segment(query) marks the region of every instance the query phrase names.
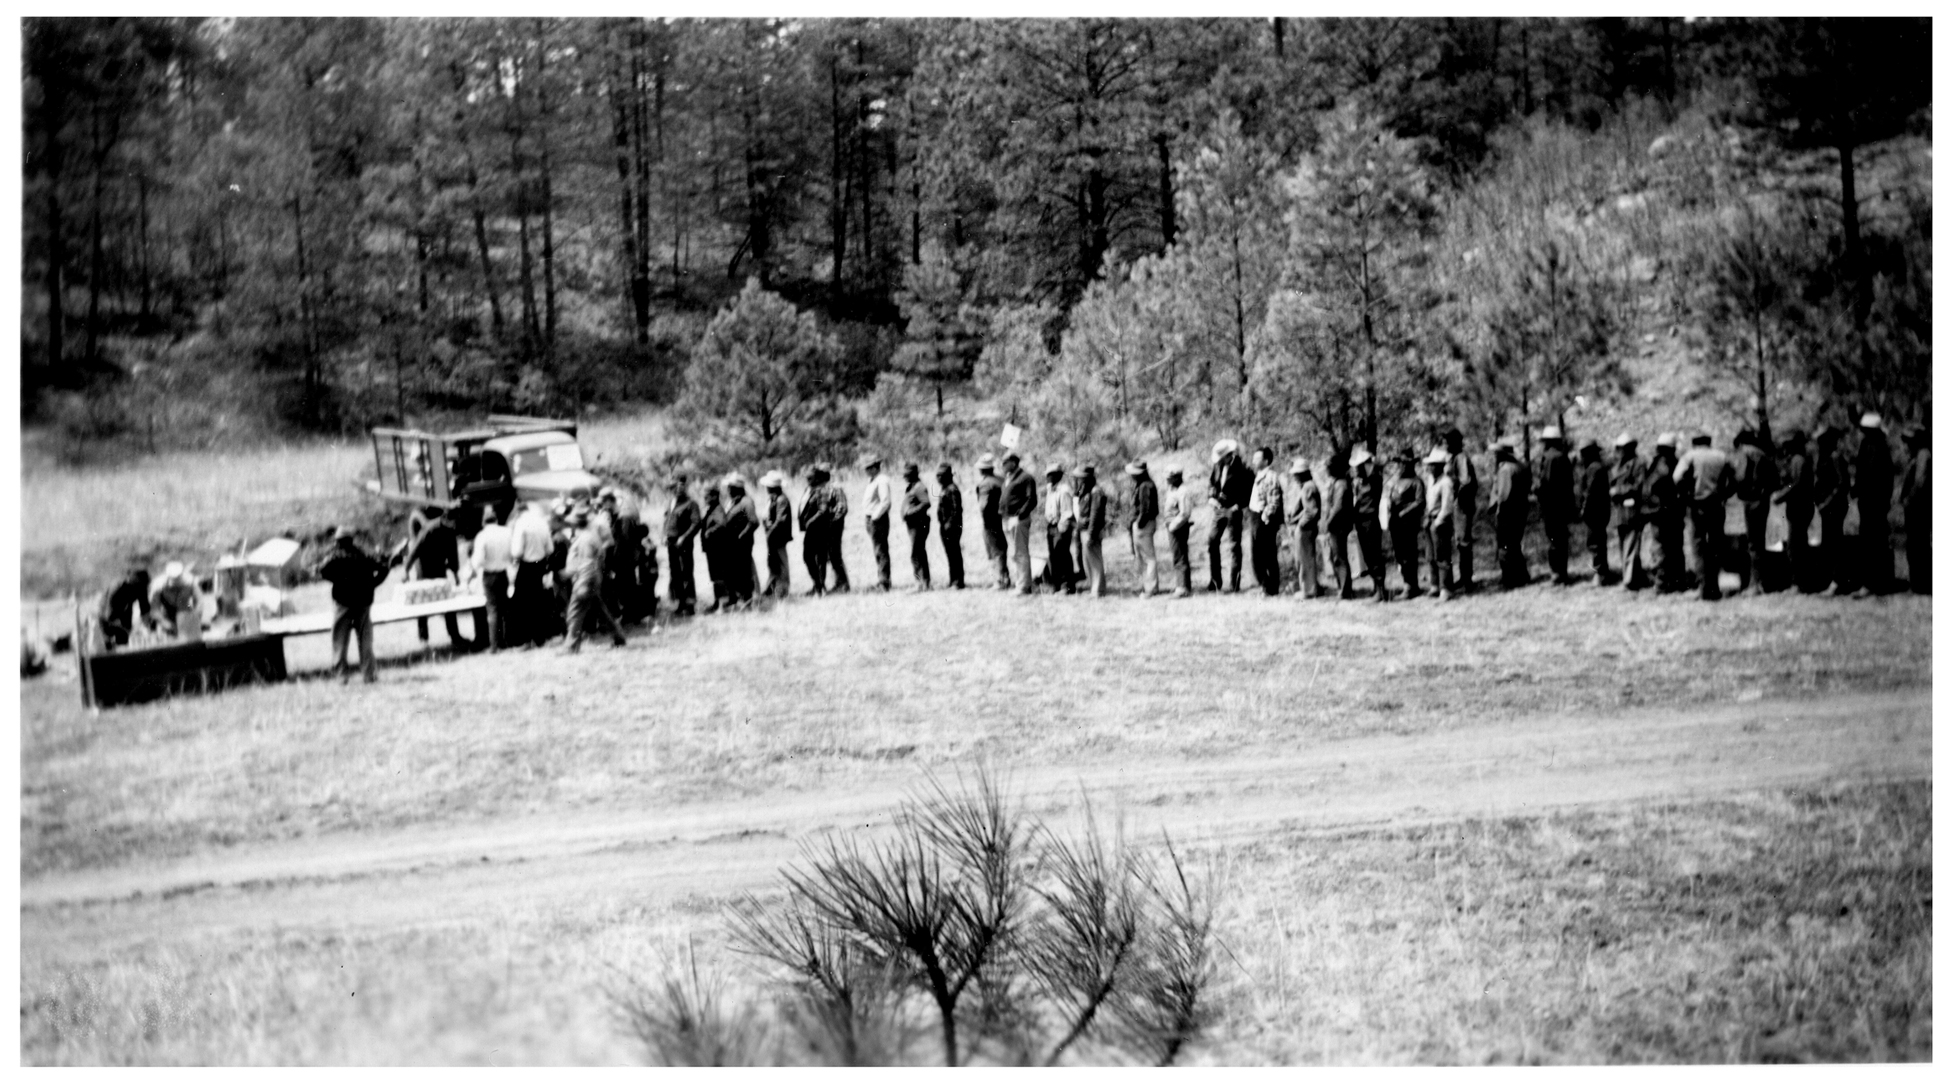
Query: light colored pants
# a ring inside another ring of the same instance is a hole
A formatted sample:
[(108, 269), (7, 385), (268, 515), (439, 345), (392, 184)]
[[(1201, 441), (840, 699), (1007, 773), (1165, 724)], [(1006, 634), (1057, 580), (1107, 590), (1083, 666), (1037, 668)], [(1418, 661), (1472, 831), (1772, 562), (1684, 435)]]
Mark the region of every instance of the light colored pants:
[(1140, 527), (1133, 529), (1134, 547), (1138, 569), (1139, 582), (1143, 591), (1153, 593), (1159, 591), (1158, 568), (1157, 555), (1154, 536), (1154, 524), (1146, 528)]
[(1306, 598), (1314, 597), (1320, 594), (1318, 579), (1319, 572), (1318, 533), (1316, 528), (1296, 529), (1294, 546), (1297, 552), (1297, 564), (1302, 596)]
[(1011, 557), (1015, 571), (1015, 589), (1022, 594), (1032, 594), (1034, 580), (1032, 570), (1029, 543), (1030, 518), (1017, 518), (1009, 517), (1003, 519), (1003, 527), (1008, 539)]
[(1103, 596), (1106, 591), (1106, 573), (1101, 539), (1083, 539), (1080, 545), (1083, 555), (1086, 577), (1089, 588), (1095, 596)]

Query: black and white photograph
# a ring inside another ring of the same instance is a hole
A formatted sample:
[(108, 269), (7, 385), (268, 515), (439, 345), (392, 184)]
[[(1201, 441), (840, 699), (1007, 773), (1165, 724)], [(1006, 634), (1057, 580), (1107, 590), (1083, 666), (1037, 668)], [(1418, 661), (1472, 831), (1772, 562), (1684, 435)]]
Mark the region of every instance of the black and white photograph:
[(29, 1066), (1265, 1067), (1932, 1063), (1932, 18), (1923, 15), (1243, 14), (1054, 7), (1045, 12), (574, 11), (17, 15), (16, 387), (18, 537), (19, 1063)]

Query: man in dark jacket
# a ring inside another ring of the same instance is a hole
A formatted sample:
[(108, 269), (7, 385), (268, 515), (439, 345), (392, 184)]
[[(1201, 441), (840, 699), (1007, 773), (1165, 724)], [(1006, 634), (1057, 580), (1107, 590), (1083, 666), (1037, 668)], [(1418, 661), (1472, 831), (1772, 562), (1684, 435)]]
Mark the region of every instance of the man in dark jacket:
[[(1223, 438), (1213, 448), (1213, 466), (1209, 479), (1209, 502), (1214, 512), (1207, 545), (1210, 565), (1209, 590), (1236, 593), (1240, 588), (1245, 513), (1255, 480), (1252, 472), (1240, 459), (1238, 442)], [(1227, 536), (1230, 564), (1228, 582), (1222, 576), (1222, 554)]]
[(1473, 462), (1463, 449), (1463, 436), (1458, 429), (1451, 429), (1444, 436), (1449, 460), (1445, 470), (1453, 485), (1455, 501), (1454, 544), (1458, 574), (1452, 588), (1458, 591), (1470, 591), (1474, 588), (1473, 573), (1473, 541), (1479, 494), (1479, 479)]
[(349, 676), (348, 649), (352, 634), (356, 632), (362, 673), (366, 682), (376, 682), (377, 674), (370, 610), (375, 589), (386, 579), (389, 570), (359, 548), (353, 528), (341, 527), (335, 531), (333, 551), (316, 572), (319, 578), (330, 583), (334, 609), (332, 628), (333, 670), (343, 679)]
[(1890, 537), (1890, 511), (1895, 480), (1889, 445), (1878, 414), (1868, 412), (1859, 421), (1860, 436), (1855, 455), (1853, 491), (1859, 514), (1858, 548), (1855, 560), (1859, 570), (1859, 585), (1856, 595), (1883, 594), (1890, 591), (1893, 583), (1893, 560)]
[(1106, 574), (1102, 543), (1108, 518), (1108, 499), (1098, 483), (1095, 467), (1091, 464), (1082, 467), (1079, 477), (1080, 489), (1077, 499), (1076, 549), (1080, 558), (1079, 569), (1090, 592), (1098, 598), (1106, 595)]
[(707, 576), (712, 588), (712, 601), (705, 613), (716, 613), (735, 603), (735, 577), (730, 568), (730, 550), (727, 543), (727, 509), (721, 504), (718, 487), (712, 486), (704, 491), (704, 505), (700, 520), (700, 536)]
[(1571, 543), (1571, 527), (1577, 516), (1573, 466), (1566, 452), (1564, 435), (1558, 426), (1548, 425), (1542, 431), (1540, 437), (1542, 449), (1538, 459), (1538, 488), (1536, 496), (1547, 542), (1547, 558), (1553, 582), (1557, 586), (1570, 584), (1568, 565)]
[(1694, 435), (1692, 448), (1681, 458), (1673, 474), (1681, 501), (1688, 509), (1693, 542), (1696, 547), (1700, 598), (1712, 602), (1721, 598), (1720, 574), (1727, 500), (1738, 484), (1736, 466), (1725, 453), (1712, 447), (1709, 434)]
[(1816, 513), (1812, 497), (1812, 463), (1802, 430), (1791, 429), (1781, 436), (1777, 486), (1772, 495), (1772, 504), (1783, 508), (1787, 526), (1785, 556), (1794, 587), (1801, 593), (1811, 591), (1817, 576), (1809, 541), (1809, 527)]
[(1907, 429), (1903, 438), (1908, 447), (1909, 462), (1902, 479), (1901, 490), (1904, 518), (1905, 545), (1911, 590), (1916, 594), (1931, 595), (1931, 464), (1929, 430), (1924, 424)]
[(1840, 430), (1830, 426), (1822, 426), (1815, 435), (1817, 454), (1813, 462), (1812, 497), (1821, 531), (1820, 552), (1822, 565), (1828, 582), (1824, 592), (1829, 595), (1849, 590), (1851, 579), (1841, 561), (1844, 544), (1843, 527), (1850, 504), (1850, 466), (1839, 446)]
[(1354, 447), (1348, 462), (1351, 475), (1351, 500), (1354, 530), (1362, 559), (1374, 587), (1373, 602), (1386, 602), (1392, 598), (1386, 586), (1386, 570), (1379, 513), (1383, 490), (1379, 464), (1363, 446)]
[(1585, 542), (1598, 583), (1605, 586), (1616, 583), (1617, 578), (1608, 564), (1608, 529), (1611, 507), (1609, 472), (1601, 454), (1599, 443), (1591, 438), (1583, 441), (1579, 448), (1581, 467), (1577, 474), (1575, 503), (1585, 527)]
[(1284, 495), (1274, 467), (1274, 449), (1264, 445), (1253, 453), (1253, 489), (1247, 508), (1247, 525), (1253, 574), (1262, 592), (1269, 597), (1279, 593), (1281, 577), (1279, 538), (1284, 519)]
[(674, 477), (671, 504), (664, 517), (664, 535), (669, 567), (669, 595), (674, 615), (691, 615), (695, 613), (696, 592), (695, 577), (695, 544), (704, 527), (704, 513), (689, 492), (689, 474), (680, 470)]
[(844, 502), (842, 491), (830, 484), (830, 470), (823, 462), (812, 465), (807, 474), (809, 489), (798, 510), (798, 525), (802, 538), (802, 557), (811, 582), (811, 595), (825, 595), (827, 572), (839, 573), (843, 566), (834, 569), (827, 551), (835, 548), (836, 536), (832, 530), (835, 523), (843, 522), (837, 507)]
[[(401, 563), (408, 578), (439, 579), (459, 574), (458, 537), (441, 508), (428, 506), (415, 511), (409, 522), (410, 542)], [(473, 647), (472, 641), (460, 634), (457, 613), (448, 612), (441, 617), (451, 645), (459, 649)], [(423, 617), (415, 620), (419, 641), (429, 641), (429, 620)]]
[(1683, 591), (1686, 586), (1683, 547), (1683, 525), (1685, 510), (1674, 476), (1677, 460), (1675, 433), (1659, 434), (1645, 487), (1644, 513), (1652, 529), (1659, 553), (1656, 581), (1658, 594), (1669, 594)]
[(901, 505), (901, 516), (909, 535), (910, 543), (910, 556), (915, 582), (914, 592), (931, 590), (930, 568), (926, 547), (930, 529), (931, 496), (921, 478), (917, 463), (908, 463), (903, 470), (905, 489)]
[(724, 519), (726, 558), (732, 578), (732, 601), (747, 607), (754, 601), (757, 589), (756, 583), (755, 544), (761, 521), (754, 502), (747, 492), (746, 480), (739, 474), (732, 474), (725, 482), (727, 501)]
[(1741, 591), (1746, 594), (1763, 594), (1762, 566), (1766, 552), (1766, 538), (1772, 495), (1778, 486), (1777, 469), (1760, 435), (1745, 427), (1734, 436), (1733, 446), (1738, 458), (1738, 481), (1736, 495), (1742, 505), (1745, 536), (1746, 568), (1742, 578)]
[(1155, 533), (1161, 510), (1159, 491), (1148, 473), (1146, 461), (1139, 459), (1125, 465), (1125, 473), (1130, 476), (1132, 485), (1129, 527), (1132, 555), (1137, 567), (1138, 594), (1144, 598), (1157, 594), (1160, 588), (1155, 541)]
[(761, 483), (767, 491), (768, 500), (763, 519), (763, 526), (767, 558), (767, 581), (764, 591), (767, 596), (780, 600), (789, 596), (790, 578), (788, 564), (788, 544), (793, 538), (793, 512), (788, 498), (784, 493), (784, 479), (780, 473), (774, 470), (762, 477)]
[(953, 476), (953, 469), (949, 463), (941, 462), (936, 469), (936, 482), (939, 489), (936, 505), (936, 515), (942, 546), (946, 559), (950, 589), (965, 589), (961, 539), (964, 524), (962, 494)]
[(1329, 544), (1329, 556), (1340, 600), (1353, 600), (1349, 559), (1349, 545), (1354, 526), (1348, 461), (1343, 453), (1334, 452), (1327, 461), (1326, 469), (1328, 481), (1323, 502), (1323, 517)]
[(991, 453), (983, 453), (977, 460), (976, 500), (980, 515), (985, 551), (995, 574), (995, 589), (1006, 590), (1012, 587), (1008, 558), (1008, 544), (1002, 510), (1003, 483), (995, 476), (995, 461)]
[(127, 646), (136, 625), (148, 626), (152, 610), (150, 599), (150, 576), (146, 568), (137, 565), (131, 567), (122, 581), (104, 595), (97, 618), (106, 645), (111, 648)]
[(1005, 476), (1002, 486), (1000, 501), (1003, 531), (1006, 535), (1014, 567), (1013, 583), (1015, 590), (1024, 595), (1034, 593), (1029, 542), (1032, 515), (1038, 503), (1036, 485), (1030, 474), (1021, 468), (1019, 455), (1009, 452), (1002, 460)]
[(1654, 583), (1643, 561), (1643, 534), (1648, 522), (1646, 514), (1648, 467), (1636, 454), (1636, 439), (1625, 431), (1615, 439), (1616, 463), (1610, 475), (1609, 494), (1616, 518), (1618, 546), (1622, 563), (1621, 582), (1627, 591), (1637, 591)]
[(1531, 486), (1531, 476), (1528, 468), (1517, 459), (1511, 442), (1502, 439), (1493, 446), (1496, 462), (1492, 501), (1494, 510), (1497, 553), (1503, 590), (1524, 587), (1530, 579), (1523, 548)]
[(1423, 594), (1419, 582), (1419, 547), (1426, 506), (1425, 489), (1416, 470), (1415, 458), (1410, 450), (1401, 449), (1397, 455), (1398, 473), (1387, 487), (1385, 498), (1387, 509), (1387, 527), (1393, 546), (1394, 559), (1399, 567), (1405, 587), (1405, 598), (1411, 600)]

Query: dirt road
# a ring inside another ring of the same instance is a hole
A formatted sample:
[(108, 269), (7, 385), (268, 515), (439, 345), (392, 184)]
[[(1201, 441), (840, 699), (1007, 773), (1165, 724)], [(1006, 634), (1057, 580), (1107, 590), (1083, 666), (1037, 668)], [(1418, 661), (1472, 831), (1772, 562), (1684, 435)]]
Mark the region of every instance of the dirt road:
[[(1692, 711), (1486, 724), (1435, 736), (1327, 741), (1274, 759), (1002, 768), (1029, 806), (1056, 824), (1079, 822), (1083, 789), (1096, 811), (1121, 817), (1138, 837), (1167, 830), (1176, 841), (1200, 844), (1245, 841), (1275, 830), (1314, 830), (1479, 816), (1500, 817), (1643, 800), (1680, 800), (1817, 781), (1927, 778), (1931, 773), (1930, 689), (1807, 701), (1762, 700)], [(826, 830), (866, 829), (882, 823), (920, 781), (909, 771), (862, 778), (841, 790), (773, 795), (760, 802), (526, 818), (407, 831), (338, 836), (273, 848), (224, 850), (165, 865), (65, 873), (22, 884), (22, 937), (43, 948), (105, 949), (125, 941), (317, 924), (386, 930), (604, 901), (669, 902), (763, 889), (805, 841)]]

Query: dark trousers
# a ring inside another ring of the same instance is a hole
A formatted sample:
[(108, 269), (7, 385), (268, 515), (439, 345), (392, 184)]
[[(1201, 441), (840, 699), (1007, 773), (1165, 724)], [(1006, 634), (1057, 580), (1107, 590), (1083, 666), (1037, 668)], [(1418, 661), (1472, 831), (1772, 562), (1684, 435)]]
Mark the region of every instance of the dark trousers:
[(889, 515), (875, 518), (868, 518), (867, 523), (878, 574), (878, 587), (883, 590), (889, 589), (891, 582), (891, 562), (889, 546)]
[(949, 531), (942, 527), (940, 535), (943, 550), (945, 555), (950, 588), (965, 589), (964, 571), (960, 540), (961, 534), (958, 529)]
[(1905, 549), (1908, 563), (1910, 588), (1915, 594), (1931, 595), (1931, 530), (1930, 515), (1921, 514), (1916, 507), (1909, 507), (1906, 512), (1905, 531)]
[(1012, 588), (1012, 581), (1008, 565), (1008, 551), (1005, 533), (1000, 520), (992, 523), (983, 523), (983, 534), (987, 557), (993, 566), (996, 578), (996, 586), (1001, 589)]
[(1501, 572), (1501, 584), (1503, 589), (1517, 588), (1529, 584), (1530, 577), (1522, 545), (1526, 527), (1526, 512), (1524, 508), (1518, 514), (1514, 511), (1503, 513), (1497, 512), (1495, 524), (1497, 557)]
[(548, 565), (544, 562), (521, 562), (517, 564), (514, 579), (514, 592), (510, 608), (511, 623), (510, 642), (515, 645), (540, 644), (547, 640), (551, 626), (551, 595), (541, 581)]
[(711, 587), (712, 602), (710, 609), (714, 611), (734, 602), (734, 579), (729, 570), (729, 564), (727, 556), (706, 545), (703, 549), (703, 561), (705, 573)]
[(1568, 566), (1571, 547), (1571, 523), (1569, 519), (1544, 518), (1543, 524), (1547, 545), (1547, 562), (1555, 583), (1566, 583), (1568, 579)]
[(1840, 557), (1843, 547), (1843, 525), (1847, 507), (1841, 505), (1836, 510), (1824, 509), (1819, 510), (1822, 539), (1819, 549), (1821, 554), (1824, 575), (1831, 587), (1842, 590), (1849, 590), (1852, 586), (1852, 579), (1841, 564)]
[(1684, 584), (1684, 531), (1682, 513), (1664, 513), (1651, 523), (1659, 554), (1656, 579), (1658, 593), (1681, 592)]
[(1251, 542), (1251, 558), (1254, 577), (1265, 595), (1274, 596), (1279, 593), (1281, 572), (1279, 565), (1278, 540), (1277, 529), (1265, 523), (1257, 512), (1247, 512), (1248, 526)]
[(1893, 558), (1890, 539), (1889, 512), (1887, 508), (1869, 508), (1861, 502), (1856, 552), (1861, 586), (1875, 593), (1883, 593), (1890, 590), (1893, 580)]
[(1353, 599), (1349, 558), (1350, 531), (1328, 531), (1329, 558), (1340, 599)]
[(1187, 523), (1180, 528), (1169, 531), (1172, 567), (1179, 591), (1189, 593), (1191, 588), (1190, 527)]
[(1361, 556), (1374, 585), (1374, 597), (1380, 599), (1391, 598), (1386, 585), (1386, 569), (1383, 548), (1383, 538), (1377, 517), (1355, 519), (1354, 529)]
[(334, 604), (334, 614), (331, 634), (334, 658), (333, 671), (340, 674), (349, 671), (348, 650), (352, 635), (356, 633), (361, 670), (367, 682), (375, 682), (377, 677), (376, 661), (373, 652), (373, 632), (369, 604), (357, 607)]
[(1457, 588), (1473, 588), (1473, 542), (1476, 511), (1474, 500), (1457, 500), (1454, 530), (1454, 542), (1458, 573)]
[(930, 520), (923, 517), (905, 521), (910, 541), (910, 558), (916, 583), (922, 588), (931, 588), (930, 569), (927, 552), (927, 540), (930, 533)]
[(820, 551), (832, 577), (832, 591), (850, 591), (849, 577), (843, 555), (843, 522), (821, 529), (824, 544)]
[(679, 614), (693, 614), (696, 596), (694, 543), (680, 545), (676, 540), (668, 539), (666, 545), (669, 566), (668, 593), (674, 611)]
[(1721, 598), (1720, 576), (1721, 572), (1721, 558), (1724, 541), (1725, 504), (1720, 501), (1706, 501), (1692, 506), (1689, 512), (1690, 527), (1697, 552), (1697, 563), (1702, 599), (1715, 600)]
[(828, 563), (824, 556), (824, 538), (825, 530), (821, 527), (806, 528), (801, 547), (801, 557), (811, 583), (810, 595), (824, 595)]
[(780, 599), (788, 597), (790, 588), (790, 579), (786, 542), (767, 542), (767, 574), (768, 578), (765, 588), (765, 595)]
[(508, 647), (508, 622), (509, 601), (507, 593), (510, 575), (505, 571), (495, 572), (482, 573), (483, 590), (487, 603), (486, 611), (487, 621), (486, 642), (491, 649), (497, 651)]
[(1415, 517), (1404, 520), (1394, 519), (1389, 526), (1393, 546), (1394, 560), (1399, 565), (1408, 598), (1422, 594), (1419, 579), (1419, 555), (1421, 531), (1421, 521)]
[(1817, 581), (1817, 574), (1814, 556), (1809, 543), (1810, 518), (1792, 519), (1788, 516), (1787, 522), (1786, 557), (1794, 587), (1802, 591), (1810, 591)]
[(1232, 593), (1239, 590), (1241, 580), (1242, 540), (1246, 510), (1242, 507), (1220, 508), (1215, 511), (1207, 540), (1209, 564), (1209, 590), (1217, 591), (1227, 586), (1222, 576), (1224, 541), (1228, 538), (1229, 573), (1227, 587)]
[(1454, 547), (1454, 526), (1451, 522), (1434, 525), (1430, 532), (1432, 555), (1432, 588), (1444, 596), (1450, 594), (1454, 586), (1452, 567)]
[(1043, 580), (1050, 588), (1072, 594), (1075, 580), (1072, 564), (1072, 542), (1074, 533), (1072, 524), (1059, 529), (1051, 523), (1048, 527), (1047, 536), (1049, 550), (1043, 573)]
[(1742, 579), (1742, 591), (1761, 595), (1764, 591), (1762, 580), (1762, 564), (1766, 551), (1766, 536), (1770, 507), (1768, 499), (1745, 503), (1743, 509), (1747, 566)]
[(1589, 552), (1593, 570), (1599, 583), (1607, 584), (1613, 582), (1615, 576), (1608, 562), (1608, 520), (1586, 522), (1585, 546)]

